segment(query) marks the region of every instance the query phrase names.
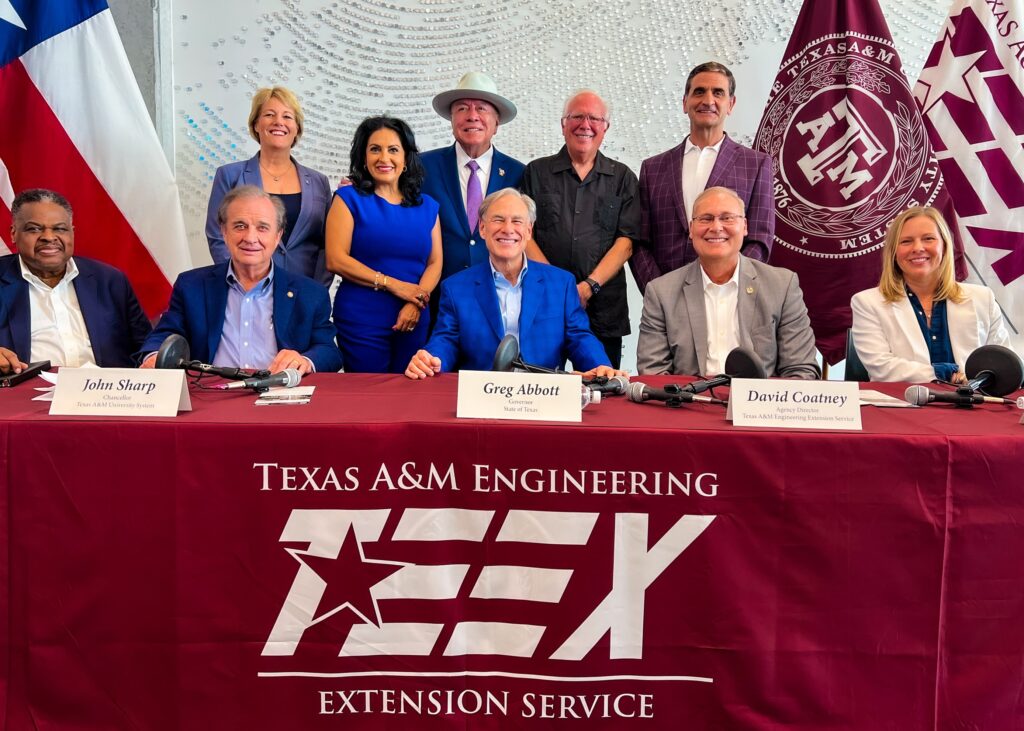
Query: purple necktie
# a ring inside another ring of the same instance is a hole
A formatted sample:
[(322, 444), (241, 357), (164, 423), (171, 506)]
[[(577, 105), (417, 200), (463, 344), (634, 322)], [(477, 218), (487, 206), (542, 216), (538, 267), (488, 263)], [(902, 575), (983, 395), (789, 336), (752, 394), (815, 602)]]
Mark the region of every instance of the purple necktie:
[(480, 168), (479, 164), (474, 160), (470, 160), (466, 165), (470, 170), (470, 174), (467, 186), (467, 191), (466, 206), (468, 221), (471, 231), (476, 231), (478, 224), (479, 208), (483, 198), (481, 185), (477, 172)]

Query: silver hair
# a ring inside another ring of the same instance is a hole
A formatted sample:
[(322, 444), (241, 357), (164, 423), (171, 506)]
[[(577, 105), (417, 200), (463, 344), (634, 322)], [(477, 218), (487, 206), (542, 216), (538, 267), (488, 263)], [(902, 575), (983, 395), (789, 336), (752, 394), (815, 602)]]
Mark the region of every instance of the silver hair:
[(228, 207), (235, 201), (242, 198), (262, 198), (270, 201), (275, 211), (278, 230), (283, 232), (286, 224), (286, 212), (283, 202), (276, 196), (267, 193), (262, 189), (254, 185), (244, 185), (233, 188), (226, 193), (218, 208), (217, 217), (218, 224), (222, 226), (226, 224)]
[(741, 214), (745, 215), (745, 204), (742, 198), (736, 192), (729, 188), (721, 186), (715, 186), (710, 188), (706, 188), (694, 201), (692, 210), (696, 211), (698, 203), (707, 196), (714, 194), (724, 194), (733, 199), (739, 204), (741, 210)]
[(490, 206), (502, 197), (509, 196), (515, 197), (523, 201), (526, 206), (531, 226), (536, 222), (536, 205), (532, 198), (525, 194), (513, 188), (504, 188), (496, 191), (484, 198), (479, 207), (479, 220), (483, 221)]
[(567, 116), (570, 103), (579, 96), (585, 94), (593, 95), (599, 99), (605, 110), (604, 115), (605, 119), (610, 122), (612, 111), (610, 103), (601, 96), (598, 92), (588, 88), (583, 88), (575, 91), (567, 98), (564, 104), (562, 116), (563, 118)]

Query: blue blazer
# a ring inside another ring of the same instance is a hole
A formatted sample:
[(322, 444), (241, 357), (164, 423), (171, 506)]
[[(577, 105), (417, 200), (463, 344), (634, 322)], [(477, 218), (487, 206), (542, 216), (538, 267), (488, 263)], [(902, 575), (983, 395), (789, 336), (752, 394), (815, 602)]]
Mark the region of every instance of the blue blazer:
[[(191, 358), (210, 364), (217, 351), (222, 336), (228, 293), (226, 278), (228, 262), (190, 270), (180, 275), (174, 285), (168, 308), (141, 349), (139, 356), (157, 351), (164, 340), (171, 334), (180, 334), (189, 342)], [(334, 342), (335, 329), (329, 318), (331, 311), (327, 289), (309, 278), (275, 267), (273, 283), (273, 316), (278, 348), (295, 350), (312, 361), (318, 372), (333, 372), (341, 369), (341, 354)]]
[[(456, 150), (454, 145), (429, 151), (420, 156), (427, 174), (421, 190), (440, 203), (439, 217), (441, 226), (443, 258), (441, 281), (472, 266), (488, 261), (488, 253), (483, 241), (477, 232), (477, 222), (468, 222), (457, 166)], [(486, 194), (505, 188), (519, 188), (525, 165), (494, 148), (491, 172)]]
[[(327, 213), (332, 201), (333, 192), (326, 175), (296, 163), (302, 196), (299, 215), (293, 227), (287, 243), (282, 242), (274, 254), (274, 262), (277, 267), (315, 279), (328, 286), (333, 282), (333, 274), (326, 270), (325, 251), (325, 225)], [(225, 194), (231, 189), (243, 185), (254, 185), (262, 189), (263, 184), (258, 155), (246, 160), (229, 163), (217, 169), (209, 200), (206, 233), (213, 263), (222, 263), (230, 258), (217, 221), (217, 211)]]
[[(523, 284), (519, 342), (522, 359), (527, 363), (552, 368), (561, 368), (568, 358), (576, 369), (585, 371), (608, 363), (607, 353), (589, 328), (589, 321), (581, 306), (575, 280), (569, 272), (530, 260)], [(490, 370), (497, 347), (505, 332), (490, 264), (485, 262), (442, 282), (439, 315), (432, 335), (424, 348), (441, 359), (442, 371), (467, 370)]]
[[(91, 343), (95, 362), (102, 367), (135, 367), (133, 356), (152, 329), (127, 278), (120, 270), (95, 260), (73, 256), (79, 272), (73, 283)], [(28, 284), (22, 277), (17, 253), (0, 258), (0, 346), (13, 350), (24, 362), (31, 357), (31, 316)]]

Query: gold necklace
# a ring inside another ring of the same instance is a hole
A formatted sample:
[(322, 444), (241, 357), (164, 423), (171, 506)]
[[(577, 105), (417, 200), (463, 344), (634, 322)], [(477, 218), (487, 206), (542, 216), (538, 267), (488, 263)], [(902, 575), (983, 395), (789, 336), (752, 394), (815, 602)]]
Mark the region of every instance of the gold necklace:
[[(274, 173), (269, 169), (260, 161), (259, 165), (273, 180), (275, 182), (279, 182), (282, 177), (288, 172), (287, 168), (282, 172), (278, 175), (274, 175)], [(290, 169), (290, 162), (289, 167)]]

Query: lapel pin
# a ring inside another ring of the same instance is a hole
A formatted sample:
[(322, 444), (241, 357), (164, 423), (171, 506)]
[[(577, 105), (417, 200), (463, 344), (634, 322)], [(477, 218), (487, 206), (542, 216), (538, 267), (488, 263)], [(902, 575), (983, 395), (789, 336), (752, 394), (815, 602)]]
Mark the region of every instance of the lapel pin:
[(287, 293), (287, 297), (292, 298), (294, 297), (294, 295), (293, 291), (288, 291)]
[(505, 175), (505, 170), (501, 168), (499, 168), (498, 171), (498, 173), (500, 177), (504, 177)]
[(752, 286), (748, 286), (746, 289), (746, 293), (748, 294), (752, 294), (754, 293), (754, 289)]

